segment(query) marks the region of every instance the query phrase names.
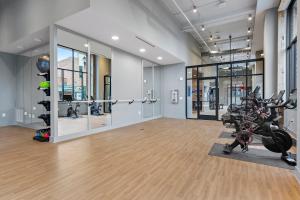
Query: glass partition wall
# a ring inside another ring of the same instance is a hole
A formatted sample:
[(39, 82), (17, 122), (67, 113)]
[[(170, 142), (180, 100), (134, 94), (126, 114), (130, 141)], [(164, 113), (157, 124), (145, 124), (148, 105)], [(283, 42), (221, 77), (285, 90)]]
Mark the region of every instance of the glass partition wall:
[(232, 104), (241, 104), (241, 97), (247, 96), (256, 86), (260, 86), (260, 94), (263, 98), (264, 90), (264, 59), (257, 59), (255, 60), (251, 60), (237, 61), (229, 63), (219, 63), (195, 66), (186, 67), (186, 119), (206, 119), (221, 120), (221, 116), (226, 112), (228, 107)]

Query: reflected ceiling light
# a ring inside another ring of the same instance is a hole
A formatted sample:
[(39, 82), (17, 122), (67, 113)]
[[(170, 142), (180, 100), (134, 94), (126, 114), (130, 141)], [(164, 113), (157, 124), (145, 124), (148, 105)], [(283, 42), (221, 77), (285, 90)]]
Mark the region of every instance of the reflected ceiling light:
[(214, 43), (214, 47), (217, 47), (217, 43)]
[(210, 51), (210, 53), (215, 54), (219, 52), (215, 50), (211, 50), (213, 51)]
[(86, 43), (85, 42), (84, 47), (88, 48), (90, 46)]
[(250, 37), (248, 37), (247, 40), (247, 42), (250, 42)]
[(248, 29), (248, 33), (251, 33), (251, 28), (249, 27)]
[(252, 19), (253, 19), (251, 14), (249, 14), (248, 19), (248, 21), (252, 21)]
[(264, 53), (261, 53), (260, 56), (263, 57), (264, 57)]
[(205, 26), (203, 24), (201, 30), (204, 31), (205, 31)]
[(160, 56), (156, 58), (159, 60), (163, 60), (163, 57)]
[(119, 36), (114, 35), (113, 37), (112, 35), (112, 40), (116, 41), (119, 40)]
[(210, 36), (210, 40), (213, 40), (213, 36), (211, 34)]
[(193, 9), (193, 13), (197, 13), (197, 11), (198, 11), (196, 6), (194, 4)]
[(146, 52), (146, 49), (142, 48), (138, 51), (140, 51), (142, 53)]
[(40, 43), (43, 41), (39, 38), (34, 38), (34, 41)]

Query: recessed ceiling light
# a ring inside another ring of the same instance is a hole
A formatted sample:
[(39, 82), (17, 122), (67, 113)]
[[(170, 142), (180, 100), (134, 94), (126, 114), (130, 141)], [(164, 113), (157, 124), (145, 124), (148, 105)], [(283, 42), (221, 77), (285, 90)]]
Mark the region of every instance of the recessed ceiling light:
[(114, 35), (113, 37), (112, 35), (112, 40), (116, 41), (119, 40), (119, 36)]
[(163, 60), (163, 57), (160, 56), (156, 58), (159, 60)]
[(89, 46), (90, 45), (86, 43), (85, 42), (84, 47), (88, 48)]
[(251, 33), (251, 28), (249, 27), (248, 29), (248, 33)]
[(252, 21), (252, 19), (253, 19), (251, 14), (249, 14), (248, 19), (248, 21)]
[(43, 41), (39, 38), (34, 38), (34, 41), (40, 43)]
[(203, 24), (201, 30), (204, 31), (205, 31), (205, 26)]
[(198, 11), (196, 6), (194, 4), (193, 9), (193, 13), (197, 13), (197, 11)]
[(138, 51), (140, 51), (142, 53), (146, 52), (146, 49), (142, 48)]

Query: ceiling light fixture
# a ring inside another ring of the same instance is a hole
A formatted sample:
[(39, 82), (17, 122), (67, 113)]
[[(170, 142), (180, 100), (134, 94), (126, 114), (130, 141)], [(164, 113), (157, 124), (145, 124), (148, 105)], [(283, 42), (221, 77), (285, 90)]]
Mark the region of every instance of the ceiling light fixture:
[(214, 54), (218, 53), (218, 51), (214, 50), (213, 50), (209, 53)]
[(248, 37), (247, 40), (247, 42), (250, 42), (250, 37)]
[(248, 33), (251, 33), (251, 28), (249, 27), (248, 29)]
[(204, 31), (205, 31), (205, 27), (206, 26), (202, 25), (201, 30)]
[(210, 40), (213, 40), (213, 36), (211, 34), (210, 36)]
[(252, 19), (253, 19), (251, 14), (249, 14), (248, 19), (248, 21), (252, 21)]
[(116, 41), (119, 40), (119, 37), (115, 35), (113, 37), (112, 35), (112, 40)]
[(84, 47), (88, 48), (90, 46), (88, 45), (90, 44), (86, 43), (85, 42)]
[(196, 6), (194, 4), (193, 9), (193, 13), (197, 13), (197, 11), (198, 11)]
[(163, 60), (163, 57), (160, 56), (156, 58), (159, 60)]
[(264, 53), (261, 53), (260, 56), (263, 57), (264, 57)]
[(138, 51), (140, 51), (142, 53), (146, 52), (146, 49), (142, 48)]
[(217, 47), (217, 45), (218, 44), (214, 43), (214, 47)]
[(20, 45), (16, 47), (18, 48), (16, 49), (22, 49), (20, 50), (24, 49), (24, 47)]

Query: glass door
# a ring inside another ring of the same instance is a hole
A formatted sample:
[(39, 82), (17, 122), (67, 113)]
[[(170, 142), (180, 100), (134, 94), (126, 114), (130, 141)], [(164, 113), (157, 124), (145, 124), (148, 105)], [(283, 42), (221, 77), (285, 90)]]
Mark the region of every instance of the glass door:
[(198, 118), (201, 119), (217, 120), (218, 102), (218, 96), (217, 79), (215, 78), (201, 78), (199, 79), (198, 80)]

